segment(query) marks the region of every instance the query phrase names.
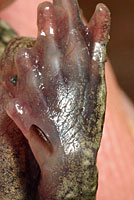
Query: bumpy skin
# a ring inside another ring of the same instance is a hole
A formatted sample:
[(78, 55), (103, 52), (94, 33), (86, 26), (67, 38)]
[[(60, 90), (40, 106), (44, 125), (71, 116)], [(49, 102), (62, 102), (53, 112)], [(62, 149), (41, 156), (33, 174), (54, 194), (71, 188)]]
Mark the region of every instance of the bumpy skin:
[[(3, 80), (3, 74), (7, 74), (9, 79), (12, 74), (14, 70), (14, 65), (11, 61), (14, 55), (18, 48), (24, 47), (29, 47), (33, 46), (33, 40), (31, 41), (25, 38), (20, 38), (14, 39), (17, 35), (7, 23), (0, 19), (0, 56), (1, 56), (5, 48), (11, 39), (13, 39), (12, 41), (3, 55), (0, 62), (0, 200), (32, 200), (38, 198), (37, 185), (38, 185), (39, 173), (40, 173), (39, 168), (33, 156), (27, 141), (19, 129), (16, 125), (8, 116), (5, 110), (5, 107), (11, 96), (10, 93), (14, 89), (6, 85)], [(8, 65), (4, 65), (10, 62), (10, 68)], [(6, 76), (5, 79), (6, 81)]]
[[(19, 38), (17, 39), (13, 39), (5, 51), (1, 59), (0, 69), (0, 128), (0, 200), (12, 200), (10, 199), (18, 200), (32, 200), (38, 198), (37, 187), (39, 176), (40, 171), (38, 166), (33, 156), (29, 146), (26, 140), (20, 130), (12, 120), (8, 116), (5, 110), (5, 106), (11, 97), (13, 93), (13, 87), (10, 87), (10, 84), (13, 85), (9, 79), (13, 76), (14, 70), (13, 56), (17, 48), (21, 48), (23, 46), (30, 46), (34, 43), (28, 39), (24, 38)], [(7, 33), (6, 29), (2, 25), (3, 33)], [(9, 35), (8, 37), (13, 37), (8, 31)], [(3, 40), (1, 40), (4, 44)], [(7, 80), (8, 77), (8, 82)]]
[(53, 4), (46, 2), (39, 5), (38, 12), (38, 36), (36, 41), (31, 39), (17, 39), (11, 42), (3, 55), (1, 63), (1, 81), (9, 96), (6, 109), (8, 114), (22, 131), (26, 138), (32, 138), (34, 134), (44, 147), (44, 153), (43, 158), (39, 163), (41, 171), (41, 177), (39, 189), (41, 199), (54, 200), (94, 200), (97, 187), (97, 179), (96, 158), (100, 143), (104, 119), (106, 95), (106, 91), (104, 73), (104, 65), (106, 57), (106, 47), (108, 40), (110, 21), (110, 13), (106, 6), (102, 4), (98, 5), (92, 18), (87, 26), (83, 25), (79, 14), (79, 10), (77, 0), (54, 0)]

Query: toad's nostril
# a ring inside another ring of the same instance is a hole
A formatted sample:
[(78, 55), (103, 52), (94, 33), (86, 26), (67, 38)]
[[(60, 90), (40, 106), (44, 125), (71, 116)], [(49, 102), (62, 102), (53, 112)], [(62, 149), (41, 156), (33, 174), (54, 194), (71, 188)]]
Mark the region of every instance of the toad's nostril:
[(53, 152), (53, 145), (52, 144), (44, 132), (37, 126), (33, 124), (30, 128), (30, 132), (33, 136), (33, 134), (39, 137), (42, 142), (49, 153), (52, 154)]

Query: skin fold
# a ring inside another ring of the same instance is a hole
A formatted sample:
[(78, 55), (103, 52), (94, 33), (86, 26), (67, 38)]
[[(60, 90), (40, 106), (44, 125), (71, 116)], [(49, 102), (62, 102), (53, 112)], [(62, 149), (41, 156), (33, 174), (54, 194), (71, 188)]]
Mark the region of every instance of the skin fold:
[[(2, 115), (1, 124), (4, 117), (7, 118), (6, 112), (16, 124), (13, 123), (13, 132), (20, 129), (28, 141), (36, 159), (39, 164), (41, 173), (39, 188), (40, 199), (81, 199), (90, 200), (95, 199), (97, 184), (97, 179), (96, 158), (100, 143), (104, 120), (106, 96), (104, 65), (106, 58), (106, 47), (109, 37), (110, 15), (109, 11), (105, 5), (101, 4), (97, 6), (94, 14), (87, 26), (82, 23), (79, 12), (78, 4), (76, 0), (55, 0), (53, 4), (46, 2), (39, 5), (37, 22), (38, 28), (38, 35), (37, 39), (27, 38), (17, 38), (11, 41), (2, 56), (0, 68), (1, 72), (0, 76), (1, 88)], [(27, 184), (21, 188), (22, 184), (22, 177), (18, 178), (16, 173), (16, 185), (19, 190), (17, 199), (24, 199), (23, 195), (27, 198)], [(15, 165), (17, 170), (21, 169), (25, 162), (26, 156), (20, 166)], [(8, 182), (9, 188), (14, 187), (14, 181)], [(8, 118), (7, 128), (13, 122)], [(7, 133), (3, 132), (5, 136), (12, 129), (7, 129)], [(27, 149), (27, 143), (26, 146), (21, 148), (25, 149), (24, 156)], [(33, 151), (33, 144), (36, 139), (36, 144)], [(5, 174), (10, 172), (5, 167)], [(26, 166), (23, 171), (25, 174)]]

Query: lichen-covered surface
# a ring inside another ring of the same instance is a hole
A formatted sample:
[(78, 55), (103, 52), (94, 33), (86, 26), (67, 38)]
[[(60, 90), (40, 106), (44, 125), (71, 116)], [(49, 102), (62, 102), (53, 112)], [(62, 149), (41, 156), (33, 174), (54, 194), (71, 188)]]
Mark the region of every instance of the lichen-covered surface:
[(0, 20), (0, 56), (1, 56), (5, 48), (11, 39), (15, 38), (17, 36), (17, 32), (16, 34), (11, 27), (4, 21), (1, 19)]
[[(39, 189), (41, 199), (54, 200), (91, 200), (95, 199), (97, 184), (97, 179), (96, 158), (100, 143), (104, 120), (106, 96), (104, 65), (106, 58), (106, 47), (109, 37), (110, 15), (109, 11), (105, 5), (101, 4), (98, 5), (92, 18), (86, 27), (82, 22), (79, 13), (77, 0), (54, 0), (53, 4), (46, 2), (39, 5), (38, 12), (38, 35), (37, 40), (22, 38), (18, 38), (10, 42), (1, 59), (1, 72), (0, 76), (1, 90), (1, 124), (4, 124), (5, 106), (8, 114), (28, 139), (28, 135), (39, 134), (39, 138), (41, 138), (44, 146), (43, 159), (39, 164), (41, 169), (41, 177)], [(12, 142), (9, 152), (9, 158), (4, 157), (9, 167), (9, 159), (13, 159), (12, 166), (15, 176), (14, 180), (8, 182), (8, 187), (12, 189), (13, 196), (9, 196), (10, 200), (14, 195), (14, 189), (16, 193), (15, 199), (32, 199), (28, 194), (27, 180), (32, 183), (26, 167), (27, 159), (27, 145), (19, 135), (15, 136), (16, 128), (13, 132), (11, 127), (6, 132), (5, 126), (1, 128), (5, 135), (13, 135)], [(15, 151), (14, 137), (18, 145), (17, 153), (21, 150), (22, 159), (15, 159), (13, 152)], [(4, 141), (1, 147), (5, 154), (7, 154), (8, 141)], [(3, 200), (7, 194), (7, 200), (10, 193), (2, 192)], [(18, 169), (25, 174), (23, 177), (18, 176)], [(6, 174), (0, 183), (2, 187), (6, 178)], [(6, 172), (10, 177), (8, 167), (4, 167)], [(39, 171), (35, 169), (35, 179), (37, 178), (36, 173)], [(34, 191), (29, 194), (33, 195)]]

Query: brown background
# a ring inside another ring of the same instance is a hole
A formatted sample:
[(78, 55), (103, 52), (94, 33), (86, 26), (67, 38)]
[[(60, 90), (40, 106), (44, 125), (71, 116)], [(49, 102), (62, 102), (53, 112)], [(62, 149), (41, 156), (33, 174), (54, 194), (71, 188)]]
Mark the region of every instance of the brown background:
[(120, 85), (123, 89), (133, 101), (134, 103), (134, 49), (134, 0), (105, 0), (101, 1), (95, 0), (79, 0), (79, 4), (82, 9), (83, 9), (84, 15), (87, 19), (89, 19), (93, 13), (97, 3), (104, 3), (108, 6), (110, 10), (112, 15), (111, 34), (110, 33), (111, 37), (108, 47), (108, 55), (113, 67), (113, 69)]

